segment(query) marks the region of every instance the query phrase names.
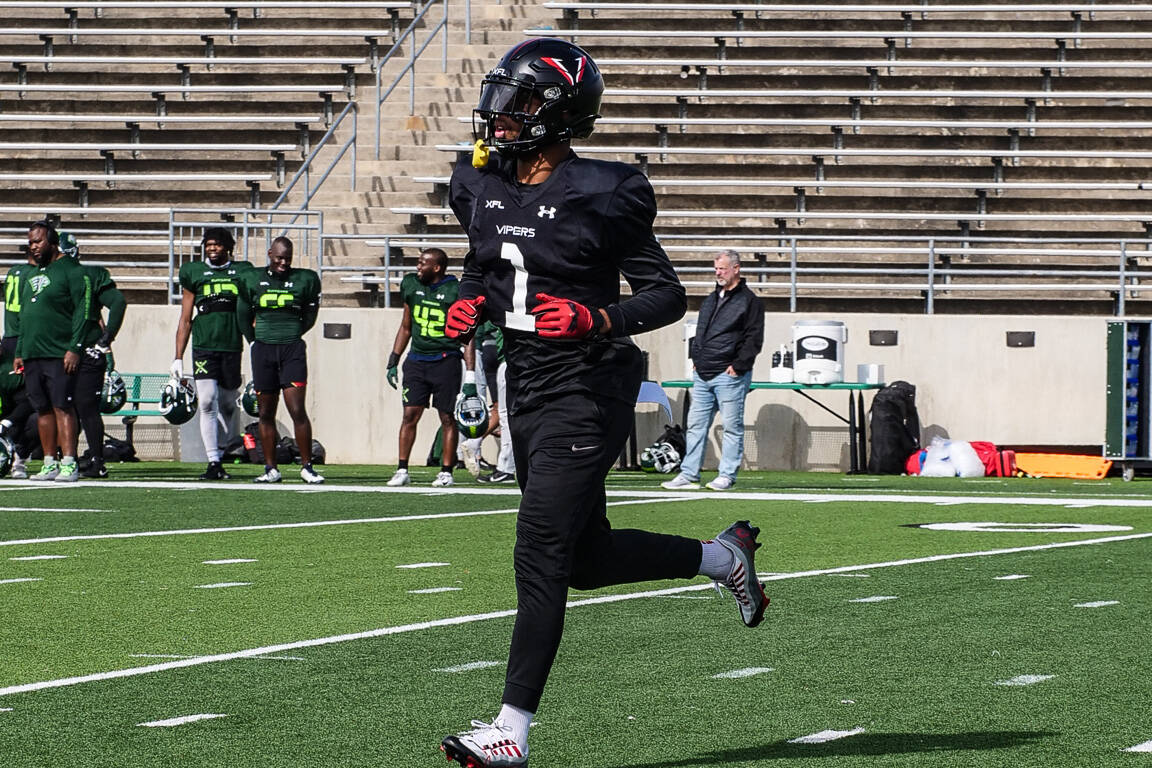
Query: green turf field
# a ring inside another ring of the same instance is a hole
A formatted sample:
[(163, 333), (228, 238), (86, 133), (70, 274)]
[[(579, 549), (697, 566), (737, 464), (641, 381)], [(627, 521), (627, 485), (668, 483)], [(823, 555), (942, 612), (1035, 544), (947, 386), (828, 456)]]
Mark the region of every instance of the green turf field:
[[(760, 629), (744, 629), (733, 600), (699, 578), (572, 594), (565, 639), (530, 740), (532, 768), (686, 768), (710, 766), (1152, 766), (1152, 692), (1147, 635), (1152, 624), (1152, 481), (931, 480), (791, 473), (744, 473), (731, 493), (663, 491), (658, 476), (615, 472), (608, 481), (612, 523), (708, 538), (739, 518), (762, 527), (758, 566), (773, 602)], [(496, 712), (515, 600), (511, 558), (518, 492), (475, 484), (461, 471), (454, 489), (429, 489), (434, 470), (415, 469), (411, 488), (384, 489), (392, 467), (326, 467), (327, 485), (251, 486), (257, 467), (237, 467), (229, 484), (198, 484), (201, 466), (153, 463), (113, 466), (111, 479), (64, 487), (0, 480), (0, 765), (98, 768), (439, 765), (441, 737)]]

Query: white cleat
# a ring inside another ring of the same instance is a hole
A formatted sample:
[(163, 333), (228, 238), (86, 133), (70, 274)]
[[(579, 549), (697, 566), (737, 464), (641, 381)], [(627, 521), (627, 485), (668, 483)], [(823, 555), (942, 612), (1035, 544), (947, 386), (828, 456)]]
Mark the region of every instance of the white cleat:
[(408, 471), (405, 469), (398, 469), (386, 484), (389, 487), (397, 487), (409, 485), (411, 481)]
[(528, 757), (528, 745), (519, 745), (514, 741), (512, 728), (498, 719), (490, 724), (476, 720), (471, 721), (472, 730), (446, 737), (441, 744), (441, 748), (449, 760), (456, 760), (465, 768), (520, 768), (527, 765)]

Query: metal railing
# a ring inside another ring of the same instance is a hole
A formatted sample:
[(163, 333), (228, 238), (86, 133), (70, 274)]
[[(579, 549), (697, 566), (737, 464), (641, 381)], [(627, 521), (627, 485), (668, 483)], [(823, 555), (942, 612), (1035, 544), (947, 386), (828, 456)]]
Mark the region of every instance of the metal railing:
[[(329, 176), (346, 153), (351, 152), (350, 169), (350, 191), (355, 191), (356, 187), (357, 164), (356, 145), (358, 137), (358, 106), (354, 100), (349, 102), (334, 120), (326, 133), (303, 161), (301, 166), (271, 206), (271, 210), (277, 210), (287, 198), (302, 177), (304, 184), (304, 199), (296, 211), (300, 213), (307, 211), (311, 202)], [(341, 144), (323, 172), (313, 189), (311, 183), (311, 167), (321, 151), (335, 141), (336, 131), (350, 113), (352, 115), (351, 126), (351, 135)]]
[(234, 257), (238, 260), (248, 260), (259, 266), (267, 264), (266, 253), (274, 238), (284, 235), (293, 235), (294, 249), (294, 266), (319, 270), (323, 221), (323, 212), (302, 210), (277, 211), (268, 209), (179, 208), (170, 210), (168, 226), (169, 242), (167, 288), (169, 303), (178, 303), (182, 297), (177, 275), (182, 264), (202, 256), (200, 248), (204, 230), (209, 227), (222, 226), (230, 230), (236, 242)]
[[(797, 312), (802, 298), (853, 295), (881, 299), (919, 297), (927, 314), (935, 313), (937, 299), (1006, 296), (1036, 299), (1058, 293), (1081, 299), (1099, 297), (1110, 299), (1116, 316), (1126, 316), (1128, 299), (1152, 299), (1152, 238), (1129, 239), (906, 237), (859, 237), (734, 234), (726, 235), (666, 235), (659, 239), (671, 254), (696, 254), (696, 261), (708, 258), (724, 248), (738, 251), (743, 257), (742, 275), (760, 295), (787, 297), (790, 312)], [(347, 266), (321, 264), (321, 272), (381, 293), (383, 307), (392, 307), (391, 293), (415, 263), (397, 264), (395, 257), (406, 248), (414, 251), (433, 246), (463, 252), (468, 246), (466, 235), (394, 235), (322, 237), (322, 245), (338, 239), (352, 239), (382, 250), (380, 262)], [(688, 288), (711, 289), (711, 267), (685, 264), (673, 262), (683, 284)], [(1032, 261), (1067, 262), (1035, 267), (1021, 266)], [(892, 261), (871, 266), (855, 266), (869, 259)], [(458, 271), (462, 260), (454, 257), (451, 271)], [(709, 279), (692, 279), (698, 275), (709, 275)]]
[[(409, 25), (397, 38), (393, 46), (384, 56), (376, 70), (376, 93), (375, 158), (380, 160), (382, 106), (407, 74), (409, 81), (409, 115), (415, 115), (416, 62), (440, 31), (444, 32), (441, 42), (441, 72), (447, 72), (448, 28), (448, 12), (449, 8), (447, 0), (430, 0), (417, 14)], [(395, 77), (392, 83), (385, 89), (383, 85), (383, 72), (385, 65), (409, 38), (409, 60)], [(419, 44), (416, 38), (417, 26), (438, 2), (442, 8), (442, 16), (439, 22), (427, 29), (427, 36), (423, 44)], [(470, 43), (470, 0), (465, 1), (466, 43)]]

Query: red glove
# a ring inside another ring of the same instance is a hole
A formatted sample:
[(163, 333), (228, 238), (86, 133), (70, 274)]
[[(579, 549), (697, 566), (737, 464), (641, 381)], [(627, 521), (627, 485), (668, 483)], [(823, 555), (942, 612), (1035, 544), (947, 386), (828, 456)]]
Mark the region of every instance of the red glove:
[(541, 303), (531, 310), (536, 319), (536, 333), (544, 338), (567, 339), (583, 338), (591, 332), (594, 326), (592, 314), (589, 308), (575, 301), (557, 298), (544, 293), (537, 293), (536, 297)]
[(459, 299), (452, 304), (448, 311), (445, 326), (445, 335), (453, 339), (467, 337), (474, 332), (480, 322), (480, 316), (487, 298), (483, 296), (479, 296), (474, 299)]

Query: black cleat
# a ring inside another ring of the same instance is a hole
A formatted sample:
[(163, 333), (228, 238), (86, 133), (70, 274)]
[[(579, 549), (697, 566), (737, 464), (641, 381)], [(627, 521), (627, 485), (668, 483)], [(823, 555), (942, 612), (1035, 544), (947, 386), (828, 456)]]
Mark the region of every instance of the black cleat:
[(108, 477), (108, 472), (104, 463), (98, 460), (92, 460), (80, 473), (81, 477), (99, 479)]
[(515, 482), (515, 475), (497, 470), (488, 475), (480, 475), (477, 479), (478, 482), (489, 484), (503, 484)]
[(232, 478), (224, 469), (220, 462), (210, 462), (207, 466), (206, 471), (199, 476), (199, 480), (228, 480)]

